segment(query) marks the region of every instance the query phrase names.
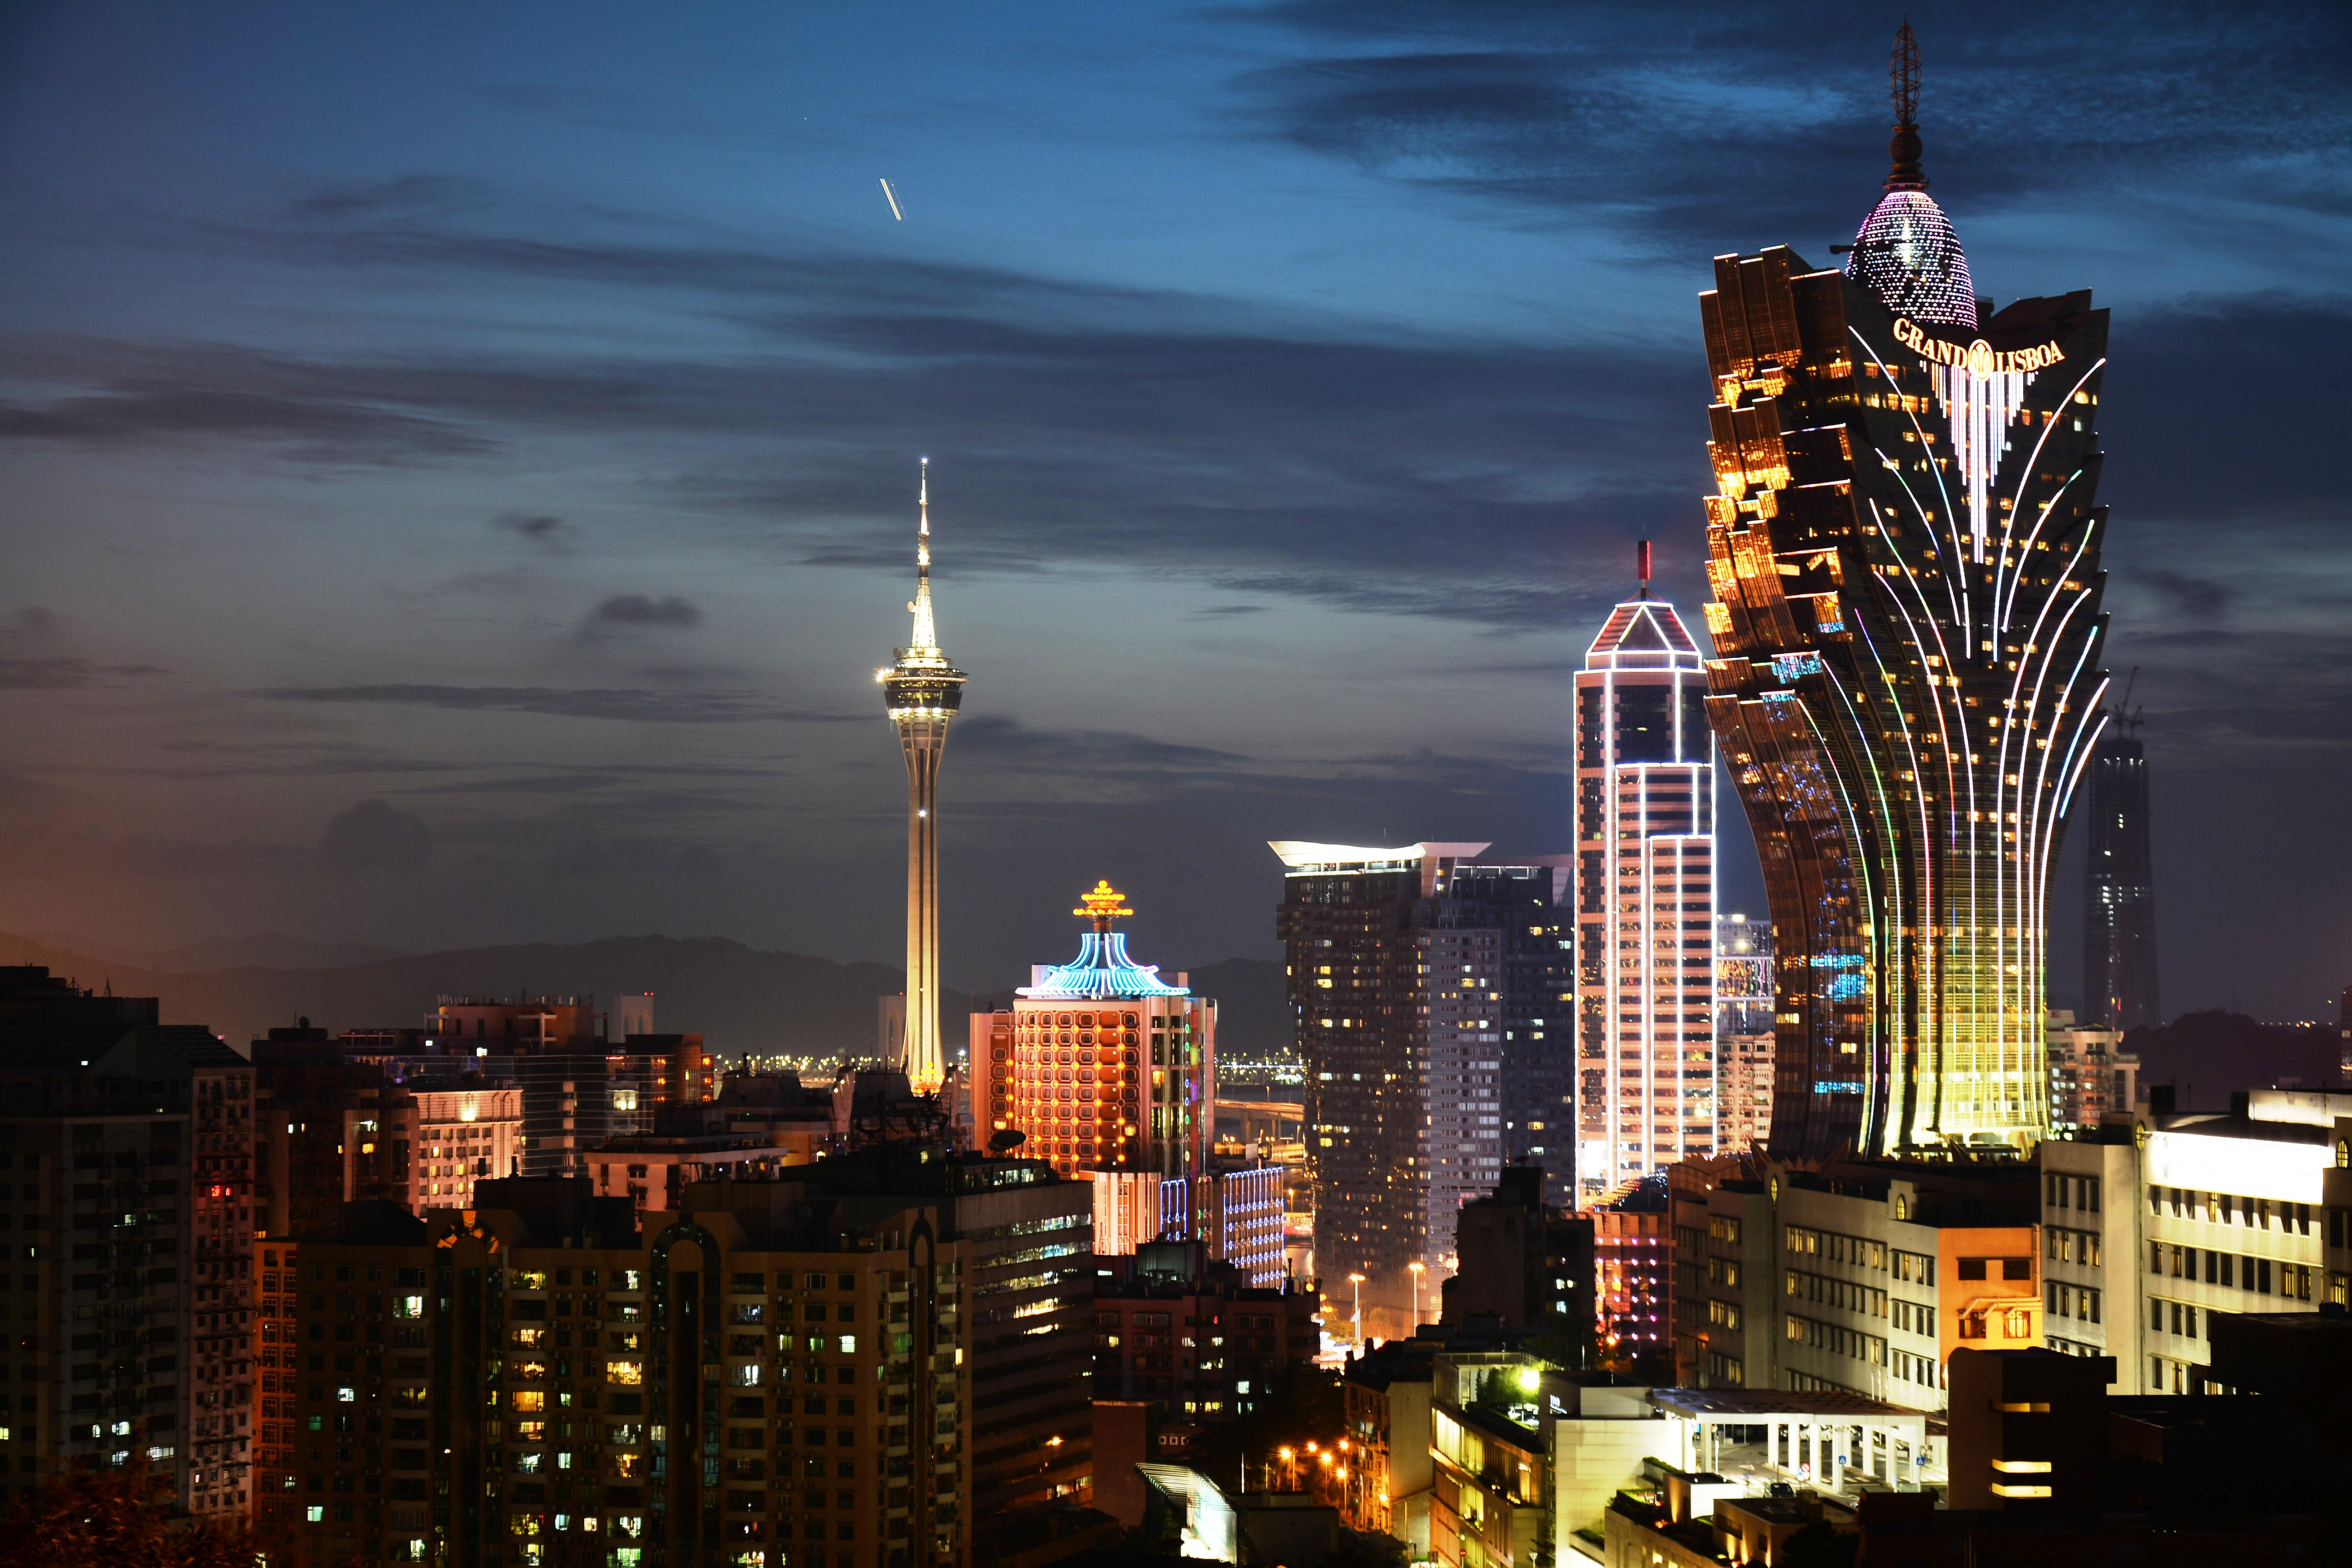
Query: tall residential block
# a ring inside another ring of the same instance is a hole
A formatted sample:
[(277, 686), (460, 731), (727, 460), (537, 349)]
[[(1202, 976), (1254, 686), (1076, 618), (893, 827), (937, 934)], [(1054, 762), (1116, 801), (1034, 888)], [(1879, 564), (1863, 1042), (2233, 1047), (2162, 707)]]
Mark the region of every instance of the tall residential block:
[(2098, 1128), (2109, 1115), (2130, 1115), (2136, 1104), (2139, 1060), (2135, 1054), (2122, 1050), (2120, 1030), (2080, 1024), (2068, 1010), (2052, 1010), (2047, 1033), (2051, 1124), (2053, 1131)]
[(254, 1106), (252, 1067), (204, 1027), (158, 1025), (156, 999), (89, 995), (37, 966), (0, 968), (0, 1166), (5, 1169), (7, 1224), (0, 1289), (14, 1352), (0, 1459), (18, 1487), (33, 1487), (74, 1468), (119, 1468), (141, 1458), (169, 1481), (174, 1505), (199, 1515), (243, 1515), (250, 1506)]
[(2089, 767), (2085, 812), (2088, 840), (2084, 907), (2084, 972), (2081, 1016), (2086, 1024), (2122, 1031), (2162, 1023), (2158, 970), (2147, 762), (2135, 716), (2121, 716), (2100, 738)]
[(1271, 845), (1286, 865), (1285, 899), (1277, 912), (1297, 1050), (1306, 1070), (1306, 1137), (1316, 1188), (1316, 1270), (1328, 1282), (1364, 1274), (1370, 1298), (1402, 1324), (1412, 1289), (1409, 1264), (1420, 1263), (1432, 1284), (1454, 1268), (1454, 1215), (1463, 1204), (1496, 1186), (1507, 1158), (1543, 1168), (1550, 1202), (1567, 1201), (1573, 1174), (1573, 970), (1559, 899), (1563, 868), (1556, 859), (1480, 863), (1483, 844), (1435, 843), (1378, 849), (1286, 841)]
[(937, 786), (950, 722), (959, 708), (967, 676), (951, 664), (939, 645), (930, 589), (930, 539), (928, 518), (928, 460), (924, 458), (919, 492), (918, 578), (909, 645), (897, 649), (893, 664), (876, 674), (885, 692), (887, 711), (899, 737), (908, 777), (906, 959), (907, 1003), (898, 1057), (885, 1066), (906, 1074), (916, 1094), (934, 1094), (944, 1082), (946, 1066), (940, 1032), (938, 942)]
[(1671, 605), (1648, 598), (1649, 546), (1641, 546), (1641, 596), (1616, 605), (1575, 676), (1578, 1115), (1576, 1177), (1580, 1201), (1588, 1202), (1677, 1162), (1714, 1152), (1716, 1129), (1715, 739), (1703, 709), (1708, 681), (1701, 656)]
[(793, 1170), (791, 1180), (734, 1180), (690, 1187), (677, 1210), (644, 1213), (572, 1177), (485, 1182), (477, 1208), (413, 1216), (384, 1204), (352, 1205), (330, 1232), (304, 1239), (279, 1271), (298, 1365), (280, 1374), (290, 1458), (273, 1503), (309, 1556), (485, 1564), (877, 1568), (963, 1568), (1034, 1547), (1089, 1492), (1090, 1209), (1085, 1187), (1037, 1164), (898, 1143)]
[(1716, 286), (1701, 295), (1716, 493), (1706, 499), (1711, 658), (1707, 706), (1760, 853), (1776, 941), (1778, 1071), (1772, 1148), (1818, 1160), (1850, 1145), (1868, 1155), (1923, 1147), (2031, 1146), (2047, 1126), (2042, 1036), (2049, 887), (2069, 805), (2105, 723), (2098, 416), (2108, 321), (2085, 291), (2016, 300), (1998, 311), (1976, 293), (1959, 241), (1920, 171), (1916, 69), (1898, 73), (1892, 170), (1842, 269), (1815, 268), (1784, 247), (1716, 259)]

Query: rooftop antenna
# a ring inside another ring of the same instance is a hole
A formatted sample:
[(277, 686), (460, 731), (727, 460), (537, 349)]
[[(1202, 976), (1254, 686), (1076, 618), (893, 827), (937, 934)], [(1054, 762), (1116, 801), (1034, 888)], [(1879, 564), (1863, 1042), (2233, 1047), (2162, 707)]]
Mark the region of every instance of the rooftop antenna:
[(1637, 543), (1637, 562), (1638, 598), (1646, 601), (1649, 597), (1649, 587), (1653, 574), (1652, 543), (1644, 539)]
[(919, 488), (918, 590), (916, 599), (908, 605), (915, 618), (911, 642), (916, 648), (935, 648), (938, 640), (932, 611), (929, 577), (930, 566), (930, 539), (928, 518), (928, 456), (920, 459)]
[(1888, 144), (1892, 166), (1885, 188), (1926, 190), (1928, 183), (1919, 165), (1922, 145), (1916, 122), (1920, 70), (1916, 37), (1906, 18), (1898, 29), (1890, 58), (1890, 86), (1895, 119), (1894, 133)]

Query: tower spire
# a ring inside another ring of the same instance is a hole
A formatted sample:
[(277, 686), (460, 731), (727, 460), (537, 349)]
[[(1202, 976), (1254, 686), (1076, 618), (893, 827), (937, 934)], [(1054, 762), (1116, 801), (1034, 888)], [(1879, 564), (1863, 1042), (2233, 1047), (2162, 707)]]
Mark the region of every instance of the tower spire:
[(887, 1063), (894, 1070), (904, 1070), (917, 1093), (935, 1093), (945, 1078), (945, 1058), (940, 1036), (936, 815), (938, 777), (949, 725), (959, 707), (966, 675), (950, 663), (940, 646), (933, 617), (928, 511), (928, 461), (923, 458), (919, 487), (918, 583), (916, 598), (908, 605), (914, 617), (910, 646), (897, 649), (893, 664), (877, 672), (885, 695), (886, 708), (900, 739), (908, 775), (908, 812), (907, 988), (904, 1029)]
[(1920, 167), (1922, 144), (1916, 122), (1920, 68), (1916, 37), (1906, 18), (1898, 28), (1890, 59), (1890, 88), (1895, 121), (1894, 132), (1889, 144), (1891, 169), (1885, 185), (1887, 190), (1925, 190), (1928, 183)]
[(914, 616), (910, 645), (917, 648), (932, 649), (938, 647), (929, 582), (930, 554), (928, 513), (928, 456), (920, 459), (919, 488), (918, 588), (916, 598), (908, 605)]

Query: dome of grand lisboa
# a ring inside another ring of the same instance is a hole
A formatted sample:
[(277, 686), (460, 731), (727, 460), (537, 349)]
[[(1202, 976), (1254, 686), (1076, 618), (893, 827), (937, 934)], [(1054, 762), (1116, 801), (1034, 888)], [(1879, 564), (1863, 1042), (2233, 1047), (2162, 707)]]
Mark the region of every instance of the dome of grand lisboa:
[(1844, 268), (1848, 276), (1870, 288), (1892, 312), (1921, 323), (1975, 329), (1979, 324), (1977, 301), (1965, 256), (1952, 225), (1935, 200), (1914, 185), (1889, 189), (1861, 226)]

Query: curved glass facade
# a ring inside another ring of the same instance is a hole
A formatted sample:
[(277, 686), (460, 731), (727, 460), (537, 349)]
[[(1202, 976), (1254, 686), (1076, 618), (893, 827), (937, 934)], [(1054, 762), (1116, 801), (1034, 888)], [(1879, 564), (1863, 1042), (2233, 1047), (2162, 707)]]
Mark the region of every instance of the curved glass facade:
[[(2095, 431), (2108, 324), (2086, 292), (2019, 300), (1979, 325), (1941, 322), (1908, 298), (1772, 247), (1753, 258), (1717, 258), (1716, 288), (1700, 300), (1714, 389), (1710, 447), (1718, 491), (1707, 500), (1712, 639), (1707, 709), (1763, 860), (1774, 928), (1777, 1069), (1770, 1140), (1775, 1152), (1818, 1158), (1848, 1147), (1868, 1154), (1955, 1144), (2026, 1146), (2045, 1128), (2044, 994), (2047, 896), (2065, 811), (2104, 723), (2100, 554), (2106, 513), (2093, 501), (2101, 460)], [(1954, 243), (1951, 274), (1967, 277)]]

